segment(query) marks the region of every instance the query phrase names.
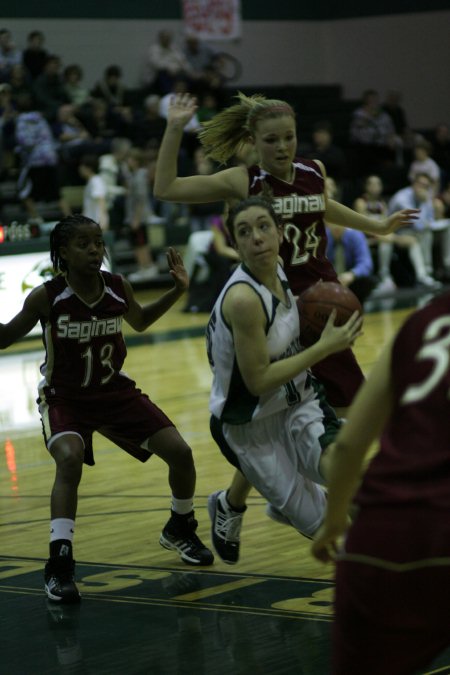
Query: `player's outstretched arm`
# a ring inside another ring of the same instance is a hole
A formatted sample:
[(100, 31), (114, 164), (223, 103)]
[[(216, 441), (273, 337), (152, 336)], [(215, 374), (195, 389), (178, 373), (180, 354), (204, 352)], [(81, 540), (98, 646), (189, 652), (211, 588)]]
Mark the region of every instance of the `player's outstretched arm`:
[(154, 323), (171, 308), (174, 304), (185, 292), (189, 286), (189, 276), (184, 266), (182, 258), (179, 252), (172, 248), (169, 248), (166, 254), (170, 273), (174, 282), (174, 286), (156, 300), (143, 306), (137, 302), (132, 288), (130, 284), (127, 280), (123, 280), (129, 304), (129, 308), (127, 313), (124, 318), (136, 331), (141, 332)]
[(392, 214), (384, 220), (379, 221), (382, 227), (380, 234), (390, 234), (401, 228), (409, 228), (413, 227), (415, 219), (416, 221), (420, 212), (421, 211), (414, 209), (403, 209)]
[(178, 158), (184, 127), (193, 116), (197, 108), (196, 98), (188, 94), (181, 94), (173, 97), (169, 106), (167, 123), (157, 158), (153, 191), (154, 196), (159, 200), (184, 203), (209, 203), (217, 201), (246, 198), (248, 189), (248, 179), (247, 172), (241, 167), (232, 167), (209, 175), (194, 175), (182, 177), (177, 176), (178, 164)]
[(169, 105), (167, 123), (158, 153), (153, 190), (155, 198), (170, 201), (183, 201), (183, 182), (179, 183), (177, 175), (178, 165), (178, 157), (182, 139), (184, 127), (194, 114), (197, 108), (196, 99), (186, 93), (185, 95), (177, 95), (172, 98)]
[(365, 232), (369, 234), (380, 235), (388, 234), (395, 231), (400, 228), (411, 227), (418, 216), (420, 210), (414, 209), (406, 209), (399, 211), (384, 219), (378, 220), (368, 217), (349, 208), (333, 200), (329, 199), (326, 206), (325, 218), (329, 222)]
[(358, 393), (350, 408), (346, 423), (341, 429), (329, 454), (326, 473), (328, 485), (327, 509), (323, 523), (315, 535), (311, 553), (320, 561), (326, 562), (334, 559), (339, 537), (344, 533), (348, 525), (348, 513), (351, 501), (360, 483), (364, 459), (373, 441), (379, 437), (391, 413), (393, 405), (393, 394), (391, 380), (391, 345), (388, 345)]

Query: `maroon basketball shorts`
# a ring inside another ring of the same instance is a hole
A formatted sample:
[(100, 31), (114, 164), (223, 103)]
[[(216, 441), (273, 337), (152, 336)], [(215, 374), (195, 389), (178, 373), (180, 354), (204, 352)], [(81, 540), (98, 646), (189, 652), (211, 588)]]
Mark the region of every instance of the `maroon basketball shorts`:
[(163, 428), (174, 426), (173, 422), (143, 393), (132, 382), (130, 386), (113, 391), (82, 394), (78, 393), (78, 398), (47, 394), (44, 399), (38, 400), (44, 436), (47, 447), (55, 435), (70, 432), (76, 433), (83, 439), (85, 447), (85, 464), (94, 465), (92, 438), (93, 431), (99, 432), (113, 443), (141, 461), (145, 461), (153, 454), (143, 446), (146, 440)]

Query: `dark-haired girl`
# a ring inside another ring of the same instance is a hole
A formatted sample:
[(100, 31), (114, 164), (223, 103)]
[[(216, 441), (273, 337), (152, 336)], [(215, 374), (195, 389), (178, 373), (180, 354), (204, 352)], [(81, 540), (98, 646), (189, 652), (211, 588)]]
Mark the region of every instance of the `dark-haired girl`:
[(79, 602), (80, 596), (74, 580), (74, 564), (72, 550), (77, 504), (77, 495), (83, 464), (94, 465), (92, 434), (97, 431), (143, 463), (154, 453), (168, 464), (172, 503), (171, 516), (160, 535), (160, 544), (179, 553), (183, 561), (192, 565), (210, 565), (214, 557), (196, 535), (197, 522), (194, 517), (193, 503), (196, 475), (191, 449), (181, 437), (171, 421), (121, 370), (127, 352), (122, 332), (123, 319), (137, 331), (143, 331), (169, 310), (188, 287), (188, 277), (180, 255), (173, 249), (168, 249), (167, 258), (174, 286), (155, 301), (143, 306), (136, 301), (130, 284), (120, 276), (101, 270), (105, 249), (101, 228), (97, 223), (81, 215), (74, 215), (64, 219), (55, 226), (50, 238), (50, 254), (56, 276), (33, 290), (26, 299), (22, 310), (7, 324), (0, 324), (0, 348), (5, 348), (24, 336), (40, 321), (46, 354), (41, 370), (38, 401), (45, 443), (56, 464), (56, 475), (51, 497), (50, 556), (45, 568), (45, 588), (49, 599), (58, 602)]
[[(228, 228), (242, 262), (229, 279), (215, 304), (207, 328), (208, 355), (213, 374), (213, 380), (210, 397), (211, 431), (223, 454), (268, 501), (272, 513), (307, 536), (312, 536), (322, 521), (326, 500), (322, 486), (326, 480), (326, 449), (331, 443), (339, 428), (339, 422), (333, 410), (317, 392), (315, 381), (307, 369), (327, 356), (349, 347), (360, 334), (361, 320), (356, 311), (343, 327), (334, 326), (335, 312), (330, 318), (319, 339), (312, 347), (302, 350), (299, 337), (299, 317), (295, 300), (278, 259), (279, 248), (282, 240), (282, 227), (270, 204), (257, 197), (252, 197), (233, 207), (228, 220)], [(221, 511), (223, 506), (222, 494), (217, 492), (213, 505), (215, 511)], [(226, 554), (213, 531), (213, 540), (218, 552)]]

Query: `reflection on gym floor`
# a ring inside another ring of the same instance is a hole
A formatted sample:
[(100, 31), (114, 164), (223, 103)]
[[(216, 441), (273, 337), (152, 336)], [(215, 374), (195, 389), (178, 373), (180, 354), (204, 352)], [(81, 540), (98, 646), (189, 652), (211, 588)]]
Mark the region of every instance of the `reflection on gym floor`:
[[(264, 499), (252, 492), (244, 520), (241, 560), (232, 568), (216, 558), (213, 566), (199, 570), (185, 566), (175, 554), (158, 546), (159, 533), (167, 518), (170, 502), (165, 465), (155, 457), (143, 466), (96, 434), (94, 441), (97, 466), (85, 468), (81, 484), (75, 541), (76, 577), (83, 601), (77, 606), (60, 606), (47, 602), (43, 588), (43, 569), (47, 555), (49, 500), (54, 471), (53, 461), (44, 447), (35, 401), (43, 354), (39, 340), (26, 341), (1, 354), (0, 403), (0, 596), (1, 674), (10, 675), (92, 674), (99, 675), (328, 675), (333, 591), (333, 568), (318, 564), (309, 554), (310, 542), (291, 529), (266, 518)], [(208, 493), (227, 485), (232, 472), (212, 442), (208, 426), (208, 399), (210, 380), (203, 335), (205, 318), (174, 312), (168, 322), (148, 334), (128, 336), (127, 372), (170, 415), (193, 448), (197, 469), (196, 515), (202, 540), (208, 542), (210, 526), (206, 506)], [(382, 305), (386, 299), (367, 309), (363, 336), (357, 348), (357, 358), (367, 372), (381, 348), (417, 303), (424, 302), (424, 298), (402, 298), (402, 308)], [(426, 673), (450, 673), (450, 653), (444, 653)]]

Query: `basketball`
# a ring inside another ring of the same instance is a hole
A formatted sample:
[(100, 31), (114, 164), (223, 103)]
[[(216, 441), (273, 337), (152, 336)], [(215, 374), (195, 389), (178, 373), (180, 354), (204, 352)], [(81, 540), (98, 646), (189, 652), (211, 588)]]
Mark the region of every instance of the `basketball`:
[(301, 294), (297, 301), (297, 305), (300, 317), (300, 341), (305, 347), (310, 346), (318, 340), (332, 310), (336, 309), (335, 325), (340, 326), (346, 323), (353, 313), (357, 311), (362, 314), (362, 306), (355, 294), (348, 288), (336, 282), (327, 282), (319, 281)]

